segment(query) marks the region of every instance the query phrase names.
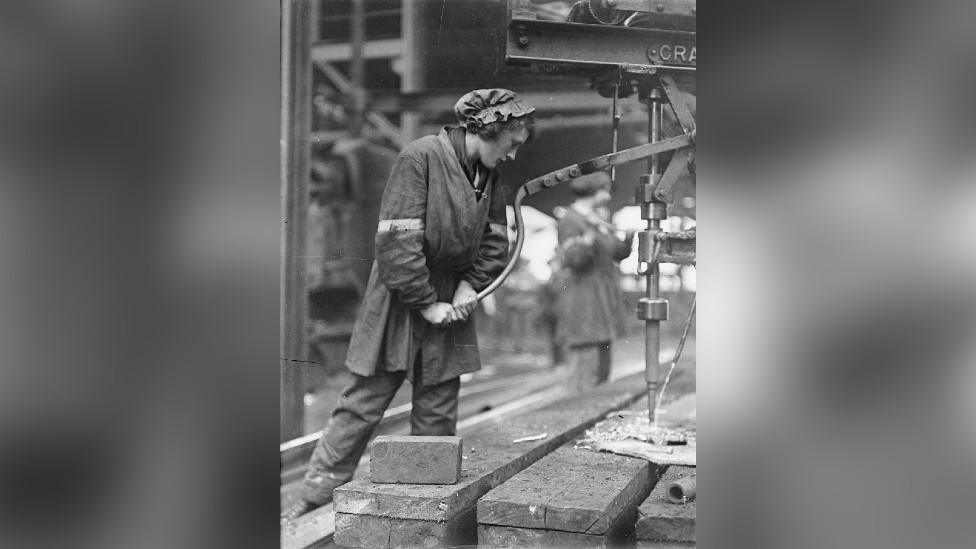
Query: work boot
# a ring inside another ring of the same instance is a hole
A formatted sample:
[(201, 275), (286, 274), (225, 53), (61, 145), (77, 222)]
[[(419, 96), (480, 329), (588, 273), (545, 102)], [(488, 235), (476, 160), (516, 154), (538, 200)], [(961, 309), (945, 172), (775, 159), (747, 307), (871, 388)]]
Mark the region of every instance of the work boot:
[(310, 512), (315, 509), (321, 506), (321, 504), (314, 503), (301, 498), (299, 498), (281, 512), (280, 519), (281, 526), (284, 526), (292, 522), (299, 517)]
[(302, 495), (299, 495), (295, 502), (285, 508), (280, 514), (281, 527), (292, 522), (299, 517), (312, 511), (331, 501), (333, 492), (335, 488), (349, 482), (352, 478), (338, 478), (333, 474), (315, 474), (306, 477), (306, 485)]

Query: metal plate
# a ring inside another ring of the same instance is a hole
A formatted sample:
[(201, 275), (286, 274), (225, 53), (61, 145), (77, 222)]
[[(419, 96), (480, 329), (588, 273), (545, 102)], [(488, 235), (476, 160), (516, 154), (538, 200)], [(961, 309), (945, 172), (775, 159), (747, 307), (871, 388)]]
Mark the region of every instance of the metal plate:
[(696, 43), (694, 40), (656, 40), (651, 42), (647, 49), (647, 58), (650, 63), (655, 65), (695, 67), (697, 58)]
[[(633, 72), (653, 72), (663, 70), (682, 72), (694, 71), (696, 58), (696, 33), (684, 31), (651, 29), (532, 20), (512, 19), (508, 26), (505, 53), (506, 62), (511, 65), (550, 65), (553, 72), (559, 67), (584, 68), (604, 68), (624, 65), (630, 67)], [(656, 59), (650, 59), (647, 54), (652, 50), (656, 51)]]

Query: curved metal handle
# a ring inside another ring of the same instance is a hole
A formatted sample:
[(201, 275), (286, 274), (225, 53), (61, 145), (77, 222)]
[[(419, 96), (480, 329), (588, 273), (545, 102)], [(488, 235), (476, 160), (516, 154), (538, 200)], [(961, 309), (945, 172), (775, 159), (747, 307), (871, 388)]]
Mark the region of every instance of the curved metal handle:
[(528, 194), (524, 185), (517, 192), (513, 207), (515, 216), (516, 226), (516, 243), (508, 262), (504, 269), (494, 281), (477, 294), (477, 299), (480, 301), (493, 292), (504, 282), (514, 269), (521, 252), (524, 242), (524, 222), (521, 210), (521, 203)]

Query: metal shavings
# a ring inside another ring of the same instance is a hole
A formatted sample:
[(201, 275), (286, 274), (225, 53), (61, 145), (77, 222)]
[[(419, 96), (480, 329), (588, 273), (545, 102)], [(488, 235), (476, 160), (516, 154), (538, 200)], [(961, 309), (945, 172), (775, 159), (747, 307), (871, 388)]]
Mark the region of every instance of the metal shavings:
[(548, 437), (548, 433), (544, 433), (537, 435), (532, 435), (516, 439), (511, 442), (513, 443), (518, 443), (525, 442), (542, 440)]
[(602, 443), (631, 439), (663, 446), (682, 445), (695, 445), (696, 441), (695, 427), (692, 421), (684, 424), (664, 426), (660, 425), (655, 426), (651, 425), (646, 414), (627, 411), (615, 412), (615, 414), (586, 431), (581, 440), (577, 443), (577, 448), (583, 445), (598, 446)]

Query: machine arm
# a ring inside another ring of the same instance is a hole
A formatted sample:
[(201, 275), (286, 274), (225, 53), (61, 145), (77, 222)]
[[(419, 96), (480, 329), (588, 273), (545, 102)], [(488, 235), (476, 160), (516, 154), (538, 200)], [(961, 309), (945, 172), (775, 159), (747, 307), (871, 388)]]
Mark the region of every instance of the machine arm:
[(524, 222), (521, 212), (522, 201), (528, 196), (555, 185), (580, 176), (666, 152), (685, 148), (694, 144), (695, 131), (688, 133), (624, 150), (599, 156), (589, 160), (553, 171), (528, 181), (519, 188), (514, 201), (514, 210), (516, 226), (516, 245), (506, 266), (496, 279), (477, 295), (478, 300), (482, 300), (497, 289), (513, 270), (521, 253), (524, 242)]

